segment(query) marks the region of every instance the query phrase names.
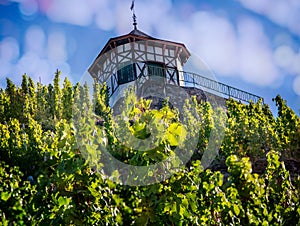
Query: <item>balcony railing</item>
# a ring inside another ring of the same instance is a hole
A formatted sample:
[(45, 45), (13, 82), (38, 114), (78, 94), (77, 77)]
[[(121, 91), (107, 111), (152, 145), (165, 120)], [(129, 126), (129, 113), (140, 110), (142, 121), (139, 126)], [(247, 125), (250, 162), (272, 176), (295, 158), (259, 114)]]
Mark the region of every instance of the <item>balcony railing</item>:
[(263, 104), (264, 101), (262, 97), (256, 95), (228, 85), (216, 81), (198, 74), (186, 72), (182, 72), (183, 74), (183, 81), (185, 87), (192, 87), (202, 89), (204, 88), (206, 92), (211, 92), (214, 94), (218, 93), (218, 94), (223, 96), (228, 99), (231, 98), (244, 102), (250, 103), (250, 101), (256, 103), (261, 99)]
[[(182, 71), (178, 71), (176, 68), (168, 67), (164, 67), (163, 70), (165, 74), (166, 82), (175, 85), (179, 85), (182, 87), (193, 87), (228, 99), (232, 98), (239, 101), (248, 103), (252, 102), (257, 103), (261, 99), (262, 103), (264, 103), (263, 98), (251, 93), (216, 81), (212, 79), (199, 74)], [(133, 76), (137, 79), (144, 78), (144, 79), (150, 76), (149, 71), (156, 71), (152, 69), (156, 66), (145, 64), (141, 67), (135, 64), (134, 63), (135, 68), (134, 73), (137, 74)], [(118, 78), (117, 74), (113, 74), (107, 82), (110, 89), (110, 94), (111, 96), (123, 85), (118, 82)], [(162, 69), (161, 67), (158, 67), (157, 70)]]

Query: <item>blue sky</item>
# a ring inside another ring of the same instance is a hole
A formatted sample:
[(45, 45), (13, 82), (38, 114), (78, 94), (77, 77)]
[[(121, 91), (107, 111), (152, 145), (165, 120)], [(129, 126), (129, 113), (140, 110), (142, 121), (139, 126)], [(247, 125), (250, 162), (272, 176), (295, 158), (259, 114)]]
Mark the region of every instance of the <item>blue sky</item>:
[[(185, 43), (189, 50), (205, 61), (215, 74), (217, 80), (264, 97), (266, 103), (270, 104), (272, 110), (276, 109), (272, 99), (279, 93), (298, 114), (300, 110), (300, 0), (167, 0), (135, 0), (135, 9), (138, 20), (138, 29), (154, 37)], [(41, 81), (46, 84), (52, 81), (54, 72), (58, 69), (73, 82), (78, 82), (89, 66), (98, 54), (109, 38), (128, 33), (132, 30), (132, 15), (130, 10), (131, 0), (0, 0), (0, 87), (5, 87), (7, 76), (19, 85), (22, 74), (26, 73), (37, 81)]]

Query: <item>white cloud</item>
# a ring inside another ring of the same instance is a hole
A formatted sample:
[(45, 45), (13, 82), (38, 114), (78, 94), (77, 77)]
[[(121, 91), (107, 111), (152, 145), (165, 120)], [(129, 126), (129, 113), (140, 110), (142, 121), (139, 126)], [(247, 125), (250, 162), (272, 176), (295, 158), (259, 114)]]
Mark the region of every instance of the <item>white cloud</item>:
[(40, 57), (34, 52), (26, 52), (20, 59), (16, 67), (16, 71), (18, 75), (22, 75), (22, 74), (26, 73), (32, 76), (34, 76), (38, 63), (39, 65)]
[(20, 56), (20, 48), (16, 40), (11, 37), (6, 38), (0, 42), (0, 73), (1, 79), (7, 77), (12, 79), (18, 81), (22, 74), (26, 73), (38, 82), (41, 79), (44, 83), (48, 83), (52, 81), (54, 72), (58, 69), (62, 71), (65, 74), (69, 74), (71, 70), (69, 65), (67, 62), (68, 54), (67, 56), (66, 39), (64, 33), (60, 32), (54, 32), (50, 33), (48, 38), (42, 28), (38, 26), (30, 26), (25, 33), (23, 53)]
[(272, 50), (268, 41), (267, 37), (264, 33), (263, 29), (261, 25), (255, 21), (248, 18), (241, 20), (238, 25), (238, 52), (239, 62), (236, 68), (239, 68), (239, 72), (244, 80), (252, 83), (252, 84), (268, 86), (275, 82), (279, 74), (278, 70), (274, 64), (272, 56)]
[(49, 6), (46, 10), (46, 13), (49, 18), (53, 21), (67, 23), (77, 25), (85, 26), (89, 25), (92, 21), (93, 17), (92, 19), (93, 14), (91, 13), (94, 9), (91, 9), (89, 3), (88, 5), (86, 1), (78, 0), (52, 0), (51, 4)]
[(66, 43), (66, 39), (64, 34), (60, 32), (52, 32), (48, 37), (47, 50), (48, 54), (47, 55), (49, 60), (55, 62), (63, 62), (67, 60)]
[(271, 0), (237, 0), (242, 3), (243, 6), (247, 8), (263, 15), (264, 15), (274, 22), (282, 26), (286, 27), (296, 34), (300, 35), (300, 2), (297, 0), (275, 0), (277, 1)]
[(104, 0), (91, 0), (93, 1), (88, 1), (89, 6), (90, 4), (91, 14), (95, 14), (94, 15), (95, 24), (101, 29), (106, 31), (114, 29), (116, 25), (116, 21), (118, 17), (116, 13), (114, 1)]
[(292, 61), (292, 65), (291, 69), (292, 69), (294, 73), (299, 74), (300, 74), (300, 52), (299, 50), (298, 54), (295, 54), (293, 59)]
[(131, 27), (131, 13), (129, 8), (130, 6), (127, 1), (117, 1), (117, 3), (115, 3), (115, 5), (113, 9), (113, 16), (116, 17), (115, 24), (115, 31), (120, 34), (128, 33), (128, 31)]
[(276, 49), (274, 53), (274, 57), (277, 64), (279, 66), (283, 68), (290, 68), (292, 66), (294, 57), (294, 52), (291, 47), (286, 45), (282, 45), (277, 48)]
[(190, 44), (192, 49), (196, 50), (198, 55), (202, 57), (207, 61), (214, 71), (221, 74), (226, 75), (230, 75), (236, 73), (237, 55), (237, 38), (234, 30), (232, 25), (229, 21), (224, 18), (208, 13), (204, 13), (196, 13), (192, 18), (192, 28), (187, 35), (195, 38)]
[(295, 93), (299, 96), (300, 96), (300, 75), (296, 77), (293, 83), (293, 88)]
[(19, 45), (16, 39), (11, 37), (8, 37), (4, 39), (0, 42), (0, 59), (4, 60), (8, 62), (15, 60), (19, 57)]
[(38, 26), (32, 25), (34, 26), (29, 27), (26, 32), (25, 35), (25, 51), (30, 51), (35, 52), (40, 55), (42, 55), (44, 52), (45, 38), (45, 34), (42, 28)]
[[(87, 26), (94, 23), (102, 30), (111, 30), (117, 26), (118, 28), (118, 23), (123, 22), (122, 18), (122, 14), (126, 15), (125, 14), (127, 8), (127, 12), (126, 16), (129, 17), (129, 12), (130, 2), (127, 2), (118, 0), (114, 1), (106, 0), (71, 0), (73, 1), (65, 0), (53, 0), (49, 2), (51, 3), (45, 4), (43, 0), (39, 2), (42, 12), (45, 12), (49, 19), (55, 22), (59, 22), (64, 23), (82, 26)], [(118, 20), (115, 19), (118, 18)]]
[(274, 53), (274, 58), (276, 63), (278, 67), (282, 68), (286, 73), (287, 74), (294, 76), (298, 74), (300, 74), (300, 49), (298, 53), (291, 48), (291, 46), (287, 45), (281, 45), (277, 47)]
[(0, 71), (0, 81), (5, 79), (5, 77), (9, 77), (10, 74), (11, 76), (13, 65), (11, 63), (5, 60), (0, 58), (0, 66), (1, 64)]
[(115, 28), (115, 23), (116, 23), (114, 14), (112, 10), (108, 8), (101, 10), (96, 16), (95, 21), (97, 25), (100, 29), (108, 31), (109, 30), (113, 30), (114, 26)]
[(22, 0), (24, 1), (20, 1), (20, 7), (19, 5), (20, 11), (21, 13), (26, 16), (31, 16), (37, 13), (38, 11), (38, 5), (36, 0)]
[[(172, 2), (169, 0), (143, 0), (143, 2), (141, 5), (137, 0), (135, 4), (136, 8), (136, 12), (138, 19), (138, 24), (143, 28), (148, 31), (154, 31), (155, 29), (161, 22), (165, 17), (170, 17), (172, 5)], [(126, 9), (130, 6), (126, 0), (126, 7), (124, 4), (125, 9)], [(123, 10), (128, 16), (128, 11), (127, 13), (123, 8)]]
[[(114, 27), (118, 33), (122, 33), (127, 32), (129, 27), (131, 27), (132, 21), (130, 9), (131, 1), (115, 0), (114, 1), (108, 0), (71, 0), (73, 1), (65, 0), (53, 0), (46, 3), (46, 1), (38, 1), (40, 10), (46, 14), (51, 21), (83, 26), (87, 26), (94, 22), (101, 30), (112, 30)], [(155, 26), (160, 22), (162, 17), (166, 17), (169, 13), (172, 6), (171, 0), (144, 0), (141, 2), (136, 2), (135, 5), (136, 13), (138, 20), (138, 24), (142, 26), (146, 30), (150, 31), (151, 29), (155, 29)], [(24, 8), (28, 11), (35, 6), (30, 2), (36, 2), (33, 0), (25, 0), (23, 3), (22, 0), (17, 0), (20, 4), (20, 11)]]
[(229, 76), (237, 76), (250, 83), (261, 86), (269, 86), (276, 82), (282, 81), (279, 75), (278, 69), (274, 63), (273, 56), (273, 51), (270, 42), (261, 25), (255, 20), (248, 18), (240, 18), (238, 24), (233, 24), (226, 18), (212, 13), (204, 12), (197, 12), (192, 15), (188, 21), (176, 21), (176, 18), (169, 19), (164, 22), (162, 21), (157, 25), (159, 33), (163, 38), (165, 33), (168, 37), (172, 37), (177, 41), (181, 41), (186, 44), (190, 49), (207, 62), (209, 67), (218, 75)]

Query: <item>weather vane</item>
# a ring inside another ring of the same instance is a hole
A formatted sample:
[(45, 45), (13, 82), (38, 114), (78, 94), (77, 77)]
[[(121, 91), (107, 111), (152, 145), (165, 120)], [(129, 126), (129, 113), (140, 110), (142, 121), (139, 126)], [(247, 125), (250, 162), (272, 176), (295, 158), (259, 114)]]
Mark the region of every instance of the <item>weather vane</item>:
[(135, 0), (132, 0), (132, 3), (130, 9), (133, 13), (133, 18), (132, 16), (133, 20), (133, 24), (135, 31), (137, 28), (137, 22), (136, 18), (137, 18), (135, 14), (134, 6)]

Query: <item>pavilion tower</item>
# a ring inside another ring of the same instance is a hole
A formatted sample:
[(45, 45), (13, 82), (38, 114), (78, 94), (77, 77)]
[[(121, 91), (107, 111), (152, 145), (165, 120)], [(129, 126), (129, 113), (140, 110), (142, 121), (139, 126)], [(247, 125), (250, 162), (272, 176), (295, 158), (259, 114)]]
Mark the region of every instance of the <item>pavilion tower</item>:
[(180, 43), (154, 38), (138, 30), (135, 24), (135, 28), (128, 34), (110, 39), (106, 44), (88, 70), (92, 77), (101, 83), (106, 82), (109, 88), (111, 99), (110, 105), (114, 105), (115, 101), (119, 99), (125, 89), (139, 79), (139, 83), (143, 83), (151, 76), (159, 76), (165, 78), (166, 83), (181, 86), (184, 80), (182, 72), (184, 65), (190, 56), (190, 54), (185, 45)]
[[(110, 106), (114, 106), (117, 101), (123, 96), (126, 89), (130, 86), (135, 86), (137, 91), (144, 92), (144, 87), (149, 90), (146, 92), (156, 94), (158, 91), (164, 94), (168, 91), (169, 95), (178, 95), (176, 87), (181, 87), (190, 95), (195, 95), (201, 99), (206, 99), (207, 95), (222, 99), (233, 98), (243, 102), (248, 102), (251, 100), (256, 103), (261, 97), (224, 84), (216, 81), (203, 75), (189, 72), (184, 72), (184, 67), (191, 55), (185, 45), (181, 43), (159, 39), (150, 36), (137, 29), (136, 17), (134, 11), (134, 0), (131, 9), (133, 12), (133, 25), (134, 29), (128, 34), (109, 39), (88, 70), (89, 74), (100, 83), (106, 82), (109, 89), (110, 99)], [(146, 97), (138, 94), (140, 96)]]

